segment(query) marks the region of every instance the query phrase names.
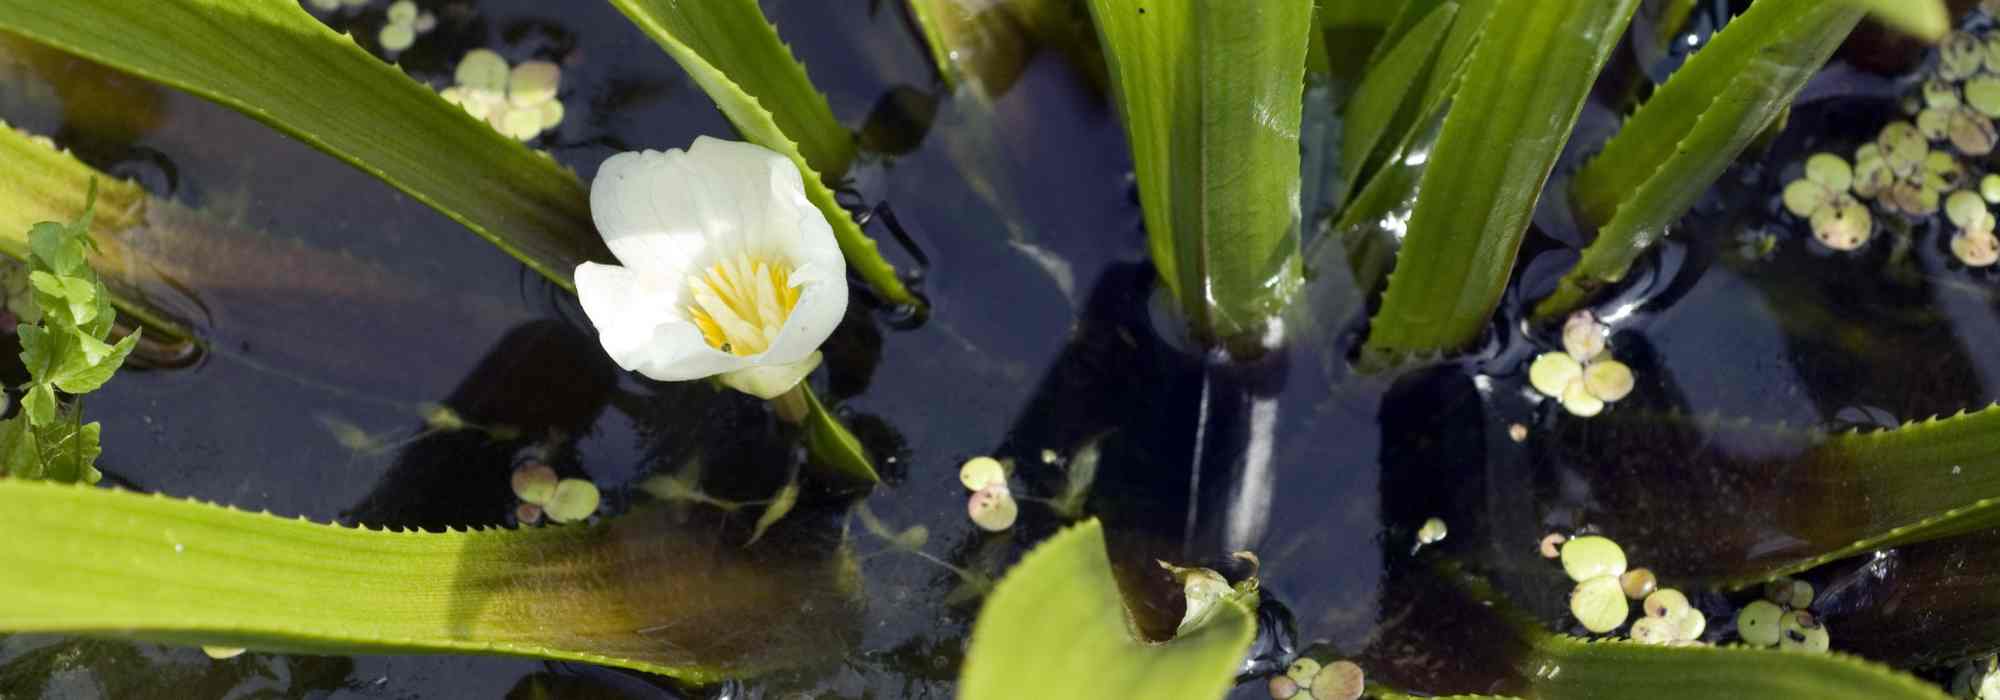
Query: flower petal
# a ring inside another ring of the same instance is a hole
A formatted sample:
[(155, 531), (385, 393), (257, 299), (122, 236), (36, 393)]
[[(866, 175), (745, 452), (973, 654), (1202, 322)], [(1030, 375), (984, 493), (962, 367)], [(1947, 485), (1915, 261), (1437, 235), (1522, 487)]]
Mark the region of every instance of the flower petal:
[(582, 307), (599, 332), (599, 338), (608, 355), (621, 367), (660, 381), (682, 381), (701, 378), (749, 366), (750, 360), (716, 350), (705, 342), (699, 329), (680, 313), (682, 290), (679, 277), (663, 279), (630, 268), (585, 262), (576, 269), (575, 280)]
[[(753, 144), (716, 139), (700, 136), (688, 150), (651, 151), (617, 154), (603, 162), (592, 185), (592, 214), (607, 244), (625, 265), (651, 272), (678, 273), (726, 254), (748, 253), (802, 266), (801, 251), (839, 250), (823, 214), (806, 198), (800, 174), (794, 162), (775, 152)], [(695, 236), (707, 241), (705, 247), (692, 245)]]
[(768, 400), (776, 398), (794, 387), (821, 363), (822, 355), (816, 350), (800, 361), (783, 364), (763, 364), (723, 373), (719, 378), (722, 383), (736, 390)]
[(844, 267), (837, 260), (830, 262), (823, 259), (808, 263), (794, 271), (791, 277), (792, 285), (801, 290), (799, 299), (786, 321), (759, 360), (766, 363), (787, 363), (815, 352), (844, 317), (848, 301), (848, 289)]

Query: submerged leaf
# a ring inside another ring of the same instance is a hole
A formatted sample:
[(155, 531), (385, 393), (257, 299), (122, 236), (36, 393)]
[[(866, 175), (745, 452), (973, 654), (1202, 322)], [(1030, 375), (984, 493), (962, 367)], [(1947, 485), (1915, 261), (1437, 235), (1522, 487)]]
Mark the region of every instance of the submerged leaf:
[(1135, 637), (1106, 553), (1102, 527), (1094, 518), (1070, 528), (1037, 546), (994, 587), (976, 621), (959, 684), (959, 697), (968, 700), (1035, 698), (1039, 700), (1093, 700), (1116, 697), (1169, 698), (1220, 698), (1230, 686), (1235, 669), (1248, 647), (1256, 627), (1253, 610), (1233, 595), (1218, 603), (1206, 622), (1165, 643), (1155, 645)]
[(1419, 195), (1380, 309), (1373, 320), (1367, 344), (1371, 355), (1385, 357), (1461, 349), (1477, 340), (1504, 292), (1518, 248), (1542, 188), (1568, 138), (1595, 79), (1637, 7), (1637, 0), (1498, 0), (1478, 38), (1417, 190)]
[[(578, 262), (611, 258), (591, 227), (586, 191), (576, 176), (552, 160), (498, 133), (318, 21), (293, 0), (171, 0), (137, 3), (120, 0), (0, 0), (0, 29), (204, 97), (263, 121), (388, 183), (464, 225), (564, 287)], [(277, 67), (311, 65), (310, 82)]]
[(808, 199), (824, 213), (832, 227), (846, 262), (876, 291), (895, 304), (920, 304), (869, 238), (837, 202), (822, 177), (839, 178), (853, 152), (853, 136), (832, 117), (824, 97), (811, 85), (802, 67), (794, 60), (753, 0), (706, 0), (699, 2), (675, 2), (668, 0), (611, 0), (613, 4), (668, 53), (708, 95), (746, 140), (790, 157), (800, 167)]
[(1313, 3), (1303, 0), (1260, 0), (1252, 4), (1201, 1), (1089, 0), (1103, 42), (1135, 166), (1153, 266), (1200, 337), (1225, 341), (1256, 332), (1288, 304), (1304, 280), (1299, 246), (1301, 86)]

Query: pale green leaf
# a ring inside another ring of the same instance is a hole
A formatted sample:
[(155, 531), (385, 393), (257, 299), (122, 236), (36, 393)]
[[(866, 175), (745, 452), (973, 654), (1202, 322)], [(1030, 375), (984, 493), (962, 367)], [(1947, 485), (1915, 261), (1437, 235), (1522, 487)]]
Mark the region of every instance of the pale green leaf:
[(38, 427), (48, 425), (55, 419), (57, 404), (53, 386), (45, 383), (35, 385), (24, 394), (21, 400), (23, 415), (27, 416), (31, 424)]
[(962, 700), (1100, 700), (1104, 698), (1221, 698), (1226, 692), (1257, 628), (1253, 612), (1243, 605), (1225, 602), (1207, 623), (1166, 643), (1152, 643), (1135, 637), (1107, 555), (1101, 525), (1094, 519), (1077, 524), (1040, 544), (1007, 573), (987, 599), (975, 623), (957, 693)]
[(806, 446), (814, 464), (824, 468), (828, 474), (842, 480), (856, 484), (871, 485), (879, 483), (880, 479), (865, 449), (849, 430), (822, 404), (806, 383), (800, 383), (799, 388), (807, 402), (808, 407), (803, 426)]
[(503, 136), (313, 18), (294, 0), (164, 0), (137, 3), (126, 0), (0, 0), (0, 29), (207, 98), (256, 118), (391, 184), (463, 224), (566, 288), (578, 262), (611, 259), (592, 227), (585, 188), (573, 173), (512, 139)]
[[(46, 379), (64, 392), (75, 395), (94, 391), (108, 381), (123, 364), (139, 341), (142, 332), (135, 331), (107, 349), (99, 358), (91, 359), (87, 353), (74, 357), (60, 366), (59, 371)], [(87, 347), (91, 344), (103, 345), (102, 341), (83, 337), (83, 344)]]
[(1554, 294), (1537, 306), (1536, 316), (1547, 319), (1563, 315), (1581, 305), (1593, 291), (1620, 280), (1633, 262), (1690, 208), (1757, 137), (1777, 121), (1799, 91), (1835, 51), (1862, 16), (1861, 9), (1822, 0), (1757, 0), (1745, 13), (1731, 21), (1683, 65), (1626, 123), (1600, 154), (1580, 169), (1572, 180), (1572, 196), (1583, 224), (1602, 227)]
[(664, 509), (639, 509), (600, 524), (506, 530), (432, 532), (367, 530), (319, 524), (136, 493), (0, 478), (0, 554), (14, 574), (0, 579), (0, 633), (68, 634), (297, 653), (476, 653), (572, 660), (710, 682), (841, 656), (859, 639), (858, 570), (844, 552), (722, 546), (715, 522), (676, 524)]
[(1227, 341), (1257, 332), (1290, 302), (1303, 280), (1299, 243), (1300, 131), (1305, 54), (1312, 24), (1312, 3), (1307, 0), (1269, 0), (1252, 3), (1213, 2), (1206, 0), (1090, 0), (1132, 153), (1153, 263), (1199, 337)]
[(832, 118), (823, 96), (816, 91), (753, 0), (706, 0), (699, 2), (677, 2), (673, 0), (610, 0), (613, 4), (668, 53), (714, 102), (746, 140), (790, 157), (804, 176), (807, 197), (826, 215), (848, 265), (880, 294), (895, 304), (917, 304), (921, 301), (908, 290), (876, 246), (837, 202), (816, 168), (825, 167), (829, 176), (839, 176), (852, 152), (852, 136)]
[(765, 504), (746, 546), (753, 544), (763, 537), (768, 530), (788, 514), (796, 504), (800, 489), (798, 479), (792, 478), (772, 498), (769, 503)]
[(1371, 357), (1459, 350), (1478, 340), (1505, 290), (1520, 243), (1543, 186), (1567, 140), (1598, 73), (1629, 22), (1639, 0), (1498, 0), (1461, 77), (1436, 145), (1431, 149), (1403, 244), (1367, 342)]

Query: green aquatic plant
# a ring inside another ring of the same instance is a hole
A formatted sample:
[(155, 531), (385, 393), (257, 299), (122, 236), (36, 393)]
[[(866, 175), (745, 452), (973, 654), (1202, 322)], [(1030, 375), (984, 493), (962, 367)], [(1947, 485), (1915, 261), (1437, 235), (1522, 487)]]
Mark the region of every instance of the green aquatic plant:
[(17, 326), (22, 362), (31, 377), (22, 390), (21, 411), (0, 423), (0, 473), (19, 479), (96, 483), (101, 477), (94, 463), (100, 452), (101, 424), (83, 422), (81, 396), (95, 391), (112, 377), (139, 342), (141, 331), (135, 329), (113, 344), (107, 343), (117, 317), (105, 286), (84, 259), (91, 242), (89, 230), (96, 200), (94, 185), (80, 214), (68, 224), (41, 222), (30, 230), (29, 280), (38, 319)]

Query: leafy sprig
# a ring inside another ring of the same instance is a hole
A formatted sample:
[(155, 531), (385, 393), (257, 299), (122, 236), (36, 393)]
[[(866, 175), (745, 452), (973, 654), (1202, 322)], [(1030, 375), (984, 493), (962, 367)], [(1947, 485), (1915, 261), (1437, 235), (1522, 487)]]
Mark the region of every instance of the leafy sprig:
[(100, 423), (82, 423), (80, 396), (100, 388), (124, 362), (141, 337), (137, 329), (114, 344), (107, 342), (116, 318), (107, 288), (87, 263), (87, 253), (95, 248), (88, 231), (94, 208), (96, 189), (93, 181), (82, 213), (71, 223), (44, 222), (36, 224), (30, 230), (29, 282), (33, 303), (41, 311), (39, 320), (17, 326), (22, 361), (31, 378), (22, 388), (21, 410), (13, 417), (0, 422), (0, 469), (17, 478), (94, 483), (101, 477), (93, 462), (100, 453)]

